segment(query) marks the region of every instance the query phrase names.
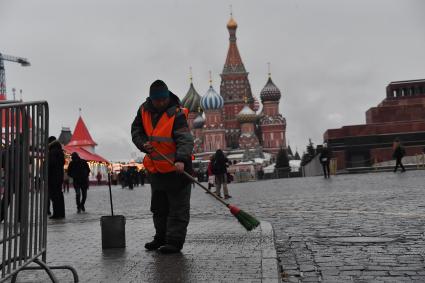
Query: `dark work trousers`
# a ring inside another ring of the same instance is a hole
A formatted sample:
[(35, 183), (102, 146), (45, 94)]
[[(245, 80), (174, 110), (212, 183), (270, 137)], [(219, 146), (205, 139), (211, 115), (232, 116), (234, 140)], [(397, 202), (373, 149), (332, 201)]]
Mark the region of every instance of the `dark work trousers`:
[(326, 178), (330, 178), (330, 162), (323, 162), (322, 165), (324, 176)]
[(64, 197), (62, 191), (62, 186), (60, 183), (57, 187), (49, 191), (49, 197), (52, 201), (53, 211), (52, 215), (54, 216), (61, 217), (65, 217), (65, 210)]
[(396, 158), (396, 164), (394, 170), (394, 172), (396, 172), (398, 168), (399, 164), (402, 170), (403, 173), (405, 170), (404, 166), (403, 165), (401, 160), (403, 159), (401, 157), (397, 157), (399, 158)]
[(52, 193), (48, 192), (47, 207), (47, 211), (48, 215), (51, 215), (51, 194)]
[(151, 211), (153, 214), (153, 221), (156, 232), (155, 239), (160, 241), (164, 241), (169, 244), (181, 249), (185, 241), (188, 226), (190, 218), (190, 205), (191, 187), (190, 183), (178, 186), (172, 182), (163, 182), (156, 180), (158, 178), (152, 178), (151, 189)]
[(74, 186), (76, 195), (76, 201), (77, 209), (81, 209), (81, 207), (84, 207), (86, 200), (87, 196), (87, 192), (88, 186), (87, 184), (79, 185), (81, 184), (75, 184), (74, 182)]

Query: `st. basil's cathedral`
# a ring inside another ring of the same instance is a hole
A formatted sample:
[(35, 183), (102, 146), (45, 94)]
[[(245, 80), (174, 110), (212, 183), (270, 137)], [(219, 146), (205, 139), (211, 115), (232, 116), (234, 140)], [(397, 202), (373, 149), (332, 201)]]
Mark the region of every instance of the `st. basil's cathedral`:
[(232, 15), (227, 24), (227, 28), (229, 32), (229, 48), (221, 77), (220, 94), (213, 88), (211, 78), (209, 88), (203, 96), (199, 95), (194, 86), (191, 78), (189, 90), (182, 100), (183, 105), (189, 109), (188, 124), (195, 138), (194, 154), (199, 158), (205, 159), (218, 149), (232, 153), (240, 151), (245, 152), (253, 150), (258, 153), (251, 157), (260, 157), (264, 151), (274, 157), (281, 147), (286, 148), (286, 120), (279, 112), (279, 104), (281, 93), (278, 87), (273, 83), (270, 73), (267, 81), (260, 93), (261, 102), (263, 106), (261, 112), (257, 113), (260, 107), (258, 99), (253, 96), (247, 72), (241, 58), (237, 45), (236, 32), (238, 26)]

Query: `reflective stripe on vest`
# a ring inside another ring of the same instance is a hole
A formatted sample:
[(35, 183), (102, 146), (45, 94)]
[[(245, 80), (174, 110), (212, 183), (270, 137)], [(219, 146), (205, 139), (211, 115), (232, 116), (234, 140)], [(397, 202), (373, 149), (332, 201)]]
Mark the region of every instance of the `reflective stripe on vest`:
[[(172, 137), (173, 126), (176, 115), (169, 117), (166, 112), (163, 113), (155, 127), (153, 129), (151, 113), (142, 109), (142, 121), (145, 132), (147, 134), (148, 138), (154, 148), (165, 156), (174, 163), (176, 151), (176, 145)], [(150, 154), (145, 155), (143, 162), (146, 169), (151, 173), (166, 173), (174, 171), (176, 168), (154, 151)], [(188, 110), (184, 108), (177, 108), (176, 113), (182, 109), (187, 119)]]

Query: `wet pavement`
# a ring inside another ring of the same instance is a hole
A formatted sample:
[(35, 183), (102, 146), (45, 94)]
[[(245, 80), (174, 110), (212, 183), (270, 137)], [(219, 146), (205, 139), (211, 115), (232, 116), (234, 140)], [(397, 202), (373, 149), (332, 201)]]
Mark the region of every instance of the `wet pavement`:
[[(425, 171), (409, 171), (405, 173), (378, 173), (336, 176), (328, 180), (319, 177), (272, 180), (229, 185), (232, 201), (264, 222), (262, 229), (246, 233), (227, 210), (199, 189), (193, 189), (191, 216), (187, 242), (181, 255), (165, 256), (143, 250), (143, 243), (151, 238), (153, 231), (149, 209), (149, 189), (139, 187), (132, 191), (115, 187), (113, 193), (116, 200), (115, 213), (127, 216), (127, 249), (121, 253), (113, 252), (103, 253), (100, 247), (100, 215), (108, 215), (109, 203), (106, 187), (90, 189), (86, 214), (76, 214), (73, 204), (74, 192), (66, 193), (67, 217), (65, 221), (50, 221), (49, 230), (48, 261), (68, 263), (76, 267), (83, 282), (170, 282), (267, 282), (265, 275), (273, 276), (273, 263), (274, 248), (264, 248), (265, 243), (273, 242), (271, 236), (262, 236), (262, 231), (269, 231), (267, 222), (273, 224), (280, 276), (284, 282), (425, 282)], [(23, 274), (19, 282), (33, 282), (36, 277)], [(70, 280), (72, 275), (57, 270), (58, 277)]]
[[(208, 217), (194, 214), (190, 222), (187, 239), (181, 254), (163, 255), (155, 251), (145, 251), (144, 243), (151, 241), (154, 231), (148, 204), (150, 195), (148, 187), (139, 187), (132, 191), (114, 186), (113, 193), (115, 201), (114, 214), (126, 214), (126, 249), (101, 250), (101, 236), (100, 217), (109, 213), (110, 206), (106, 187), (96, 187), (89, 190), (88, 202), (86, 204), (86, 213), (77, 214), (73, 209), (74, 193), (65, 194), (67, 211), (67, 217), (63, 220), (49, 220), (48, 231), (48, 246), (47, 261), (49, 266), (70, 265), (77, 270), (81, 282), (278, 282), (279, 271), (272, 227), (266, 220), (255, 230), (248, 233), (224, 207), (226, 214)], [(50, 282), (45, 271), (21, 271), (18, 277), (18, 282)], [(207, 203), (219, 210), (224, 209), (198, 188), (194, 193), (194, 200), (201, 198)], [(71, 271), (61, 270), (54, 270), (55, 276), (62, 282), (73, 282)]]

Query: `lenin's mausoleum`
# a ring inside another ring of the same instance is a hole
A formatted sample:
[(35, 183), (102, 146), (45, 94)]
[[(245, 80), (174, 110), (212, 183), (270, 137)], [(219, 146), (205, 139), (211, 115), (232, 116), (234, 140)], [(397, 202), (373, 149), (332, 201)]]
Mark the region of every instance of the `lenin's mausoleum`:
[(338, 129), (328, 129), (324, 134), (324, 140), (332, 148), (333, 156), (337, 161), (337, 170), (355, 167), (366, 167), (381, 162), (391, 160), (393, 151), (392, 146), (394, 140), (398, 138), (405, 148), (407, 156), (412, 156), (423, 153), (425, 142), (425, 80), (393, 81), (386, 88), (386, 98), (379, 104), (366, 111), (366, 124), (344, 126)]

